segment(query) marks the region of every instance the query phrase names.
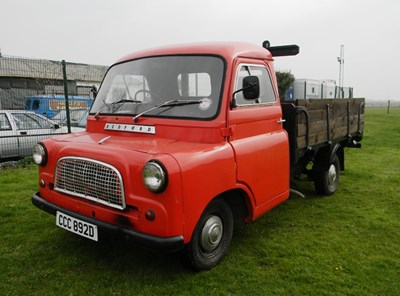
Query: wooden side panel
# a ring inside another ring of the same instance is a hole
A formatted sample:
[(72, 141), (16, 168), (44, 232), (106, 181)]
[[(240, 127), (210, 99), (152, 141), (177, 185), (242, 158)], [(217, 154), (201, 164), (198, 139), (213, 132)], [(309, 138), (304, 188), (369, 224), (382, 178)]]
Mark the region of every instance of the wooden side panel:
[(307, 146), (307, 125), (308, 127), (308, 145), (310, 146), (330, 141), (334, 141), (354, 136), (361, 133), (364, 127), (364, 99), (303, 99), (295, 101), (295, 105), (307, 110), (308, 118), (308, 126), (307, 123), (307, 117), (304, 112), (300, 112), (297, 117), (297, 123), (296, 144), (297, 148), (303, 148)]

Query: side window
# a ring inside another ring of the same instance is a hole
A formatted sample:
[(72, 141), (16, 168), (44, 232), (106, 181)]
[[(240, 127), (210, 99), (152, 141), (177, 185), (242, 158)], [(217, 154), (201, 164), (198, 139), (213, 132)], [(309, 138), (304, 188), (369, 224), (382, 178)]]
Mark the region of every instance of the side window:
[(31, 99), (27, 99), (25, 103), (25, 110), (30, 110), (31, 106)]
[(51, 122), (35, 114), (19, 113), (12, 113), (12, 115), (16, 124), (18, 129), (21, 130), (42, 129), (51, 128), (52, 124)]
[(32, 106), (32, 110), (38, 110), (39, 109), (40, 101), (38, 100), (34, 100)]
[(31, 122), (36, 122), (31, 124), (34, 126), (38, 126), (38, 128), (43, 129), (48, 129), (52, 127), (54, 127), (53, 126), (52, 122), (49, 121), (45, 118), (41, 117), (36, 114), (27, 114)]
[(210, 96), (212, 92), (211, 85), (211, 79), (209, 73), (185, 73), (183, 74), (179, 74), (177, 80), (178, 78), (178, 85), (179, 95), (183, 97), (206, 97)]
[(0, 113), (0, 131), (9, 130), (11, 130), (11, 126), (9, 121), (6, 115), (7, 114), (2, 113), (1, 115)]
[(251, 101), (244, 99), (243, 92), (238, 92), (235, 96), (237, 106), (246, 105), (261, 104), (272, 103), (276, 101), (276, 98), (270, 76), (267, 70), (264, 66), (246, 65), (242, 65), (239, 69), (237, 75), (236, 81), (236, 85), (235, 89), (238, 90), (243, 87), (243, 79), (247, 76), (256, 76), (259, 78), (260, 86), (260, 95), (258, 99)]

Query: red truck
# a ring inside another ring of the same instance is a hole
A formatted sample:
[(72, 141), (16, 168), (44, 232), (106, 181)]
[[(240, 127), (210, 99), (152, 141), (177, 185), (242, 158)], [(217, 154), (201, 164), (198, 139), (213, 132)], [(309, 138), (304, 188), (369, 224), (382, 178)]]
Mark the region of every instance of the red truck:
[(39, 168), (39, 191), (32, 196), (34, 206), (56, 216), (56, 225), (77, 234), (96, 241), (109, 232), (122, 234), (151, 249), (170, 251), (183, 250), (190, 264), (197, 270), (207, 270), (218, 264), (227, 252), (232, 236), (234, 222), (251, 222), (287, 199), (290, 193), (290, 179), (306, 173), (312, 178), (319, 193), (330, 195), (337, 190), (340, 170), (344, 170), (344, 147), (360, 147), (364, 122), (364, 99), (299, 100), (288, 103), (280, 103), (273, 63), (273, 56), (295, 55), (300, 51), (297, 45), (270, 47), (268, 42), (264, 42), (263, 47), (242, 43), (220, 43), (174, 46), (134, 53), (121, 59), (108, 70), (88, 116), (86, 131), (52, 138), (43, 141), (34, 147), (33, 157)]

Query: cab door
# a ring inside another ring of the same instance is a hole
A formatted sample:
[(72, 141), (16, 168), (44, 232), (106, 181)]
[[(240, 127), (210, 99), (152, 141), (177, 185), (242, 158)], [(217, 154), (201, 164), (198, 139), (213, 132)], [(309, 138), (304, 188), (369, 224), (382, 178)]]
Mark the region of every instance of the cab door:
[[(234, 92), (238, 91), (234, 97), (234, 102), (229, 113), (228, 120), (231, 131), (230, 142), (235, 152), (237, 168), (237, 182), (245, 184), (253, 192), (255, 207), (271, 208), (280, 201), (287, 198), (289, 190), (289, 151), (287, 134), (283, 128), (282, 114), (279, 100), (272, 83), (271, 72), (266, 64), (256, 64), (238, 63), (234, 84)], [(260, 92), (258, 98), (253, 100), (246, 100), (243, 95), (243, 91), (239, 91), (243, 87), (242, 83), (245, 76), (258, 76)]]

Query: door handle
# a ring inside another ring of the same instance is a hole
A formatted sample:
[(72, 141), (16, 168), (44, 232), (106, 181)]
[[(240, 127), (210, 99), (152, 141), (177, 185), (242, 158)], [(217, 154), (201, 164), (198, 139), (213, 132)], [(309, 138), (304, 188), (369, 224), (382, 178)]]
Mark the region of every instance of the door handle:
[(277, 120), (277, 123), (281, 124), (287, 121), (284, 119), (280, 118), (281, 119)]
[(20, 134), (23, 135), (27, 135), (27, 132), (25, 131), (21, 131)]

